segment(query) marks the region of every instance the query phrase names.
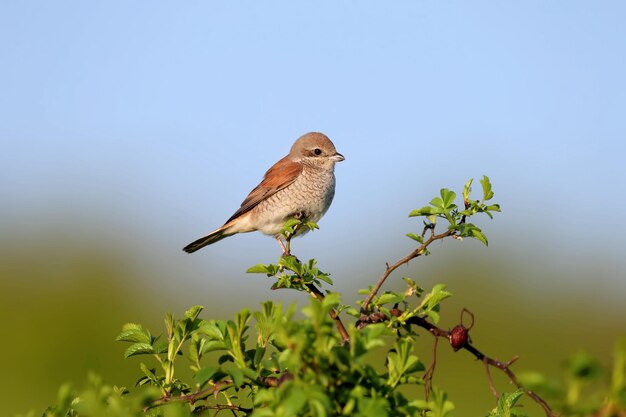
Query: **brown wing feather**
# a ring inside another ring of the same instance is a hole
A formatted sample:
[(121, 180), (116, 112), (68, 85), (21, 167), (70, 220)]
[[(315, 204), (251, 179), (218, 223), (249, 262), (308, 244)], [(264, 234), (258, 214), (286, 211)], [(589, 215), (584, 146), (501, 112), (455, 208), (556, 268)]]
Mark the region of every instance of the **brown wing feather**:
[(285, 188), (294, 182), (302, 170), (302, 164), (291, 161), (286, 156), (271, 167), (265, 174), (263, 179), (259, 185), (253, 189), (242, 203), (240, 208), (228, 219), (227, 223), (248, 212), (258, 205), (262, 201), (268, 198), (280, 190)]

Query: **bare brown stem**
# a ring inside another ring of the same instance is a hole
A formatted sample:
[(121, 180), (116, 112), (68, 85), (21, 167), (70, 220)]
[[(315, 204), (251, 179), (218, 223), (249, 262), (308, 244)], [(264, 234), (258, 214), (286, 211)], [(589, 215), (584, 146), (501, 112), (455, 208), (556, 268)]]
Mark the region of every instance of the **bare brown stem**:
[[(186, 402), (193, 404), (197, 401), (201, 400), (211, 395), (216, 395), (222, 390), (232, 385), (232, 381), (224, 381), (214, 384), (209, 387), (192, 393), (176, 396), (166, 395), (152, 402), (149, 406), (144, 408), (144, 413), (151, 408), (171, 402)], [(220, 404), (215, 406), (205, 406), (208, 407), (222, 407)]]
[(492, 378), (490, 371), (489, 364), (485, 361), (483, 359), (483, 364), (484, 364), (490, 391), (491, 391), (494, 396), (498, 399), (499, 395)]
[(423, 378), (425, 387), (425, 398), (427, 402), (432, 388), (432, 382), (436, 365), (437, 350), (438, 342), (439, 338), (435, 337), (433, 347), (433, 358), (431, 364), (424, 374)]

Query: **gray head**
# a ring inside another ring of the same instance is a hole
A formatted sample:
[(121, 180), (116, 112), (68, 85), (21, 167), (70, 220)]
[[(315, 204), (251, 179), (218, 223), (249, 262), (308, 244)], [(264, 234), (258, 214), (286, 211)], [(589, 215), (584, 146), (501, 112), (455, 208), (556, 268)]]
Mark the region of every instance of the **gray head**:
[(290, 150), (289, 157), (294, 161), (320, 166), (328, 166), (332, 167), (334, 163), (342, 161), (345, 159), (341, 154), (337, 152), (334, 145), (326, 135), (318, 132), (310, 132), (297, 139)]

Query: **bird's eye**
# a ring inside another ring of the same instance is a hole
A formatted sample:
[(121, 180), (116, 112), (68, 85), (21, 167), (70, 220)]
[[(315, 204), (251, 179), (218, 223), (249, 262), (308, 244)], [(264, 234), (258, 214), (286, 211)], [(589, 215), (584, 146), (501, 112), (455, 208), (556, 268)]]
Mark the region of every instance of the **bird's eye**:
[(321, 149), (317, 148), (315, 149), (314, 150), (314, 154), (318, 156), (321, 155), (322, 152)]

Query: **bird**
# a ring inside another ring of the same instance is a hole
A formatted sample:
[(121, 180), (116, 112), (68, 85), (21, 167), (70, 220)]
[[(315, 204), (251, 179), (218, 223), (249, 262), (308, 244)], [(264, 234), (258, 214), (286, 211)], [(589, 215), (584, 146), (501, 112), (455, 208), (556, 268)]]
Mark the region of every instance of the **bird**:
[[(284, 222), (292, 217), (317, 223), (326, 212), (330, 206), (335, 194), (335, 181), (334, 168), (336, 163), (345, 160), (344, 156), (338, 152), (330, 139), (324, 134), (317, 132), (311, 132), (303, 135), (294, 142), (288, 154), (273, 165), (265, 174), (262, 180), (246, 197), (237, 211), (219, 228), (187, 245), (183, 249), (186, 253), (191, 253), (235, 234), (258, 231), (276, 238), (283, 251), (283, 255), (289, 255), (289, 251), (283, 242), (281, 236)], [(296, 226), (295, 235), (301, 235), (307, 232), (309, 228)]]

